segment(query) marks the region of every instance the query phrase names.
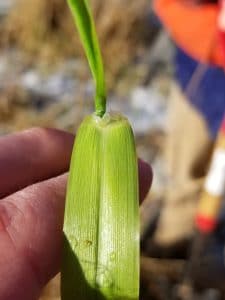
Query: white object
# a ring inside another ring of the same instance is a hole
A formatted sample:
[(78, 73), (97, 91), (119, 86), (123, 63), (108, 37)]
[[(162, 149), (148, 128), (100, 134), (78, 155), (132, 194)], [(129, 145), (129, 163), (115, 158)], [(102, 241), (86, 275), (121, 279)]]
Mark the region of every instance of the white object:
[(205, 184), (205, 190), (210, 194), (214, 196), (219, 197), (223, 196), (225, 191), (225, 151), (222, 149), (217, 149), (214, 154), (213, 157), (211, 165)]

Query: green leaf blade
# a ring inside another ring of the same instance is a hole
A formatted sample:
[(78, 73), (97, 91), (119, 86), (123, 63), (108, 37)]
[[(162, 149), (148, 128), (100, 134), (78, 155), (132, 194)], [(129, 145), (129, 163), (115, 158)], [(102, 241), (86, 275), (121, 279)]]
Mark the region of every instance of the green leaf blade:
[(94, 21), (89, 6), (88, 1), (82, 0), (67, 0), (79, 33), (81, 38), (82, 43), (91, 69), (92, 74), (94, 78), (96, 86), (95, 105), (96, 114), (101, 117), (103, 116), (106, 110), (106, 95), (105, 78), (102, 57), (97, 36)]

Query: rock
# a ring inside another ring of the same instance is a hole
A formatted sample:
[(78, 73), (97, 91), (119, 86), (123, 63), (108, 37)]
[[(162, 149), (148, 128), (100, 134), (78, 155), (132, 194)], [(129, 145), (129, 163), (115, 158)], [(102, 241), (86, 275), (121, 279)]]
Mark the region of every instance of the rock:
[(1, 0), (0, 3), (0, 17), (3, 16), (7, 15), (8, 13), (12, 8), (16, 1), (14, 0)]

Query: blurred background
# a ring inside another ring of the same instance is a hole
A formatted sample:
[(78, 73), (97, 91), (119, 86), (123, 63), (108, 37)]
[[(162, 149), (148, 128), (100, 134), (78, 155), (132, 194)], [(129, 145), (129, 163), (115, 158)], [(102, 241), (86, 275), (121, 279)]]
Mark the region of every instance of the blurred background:
[[(141, 208), (141, 300), (197, 299), (212, 300), (225, 299), (224, 236), (225, 238), (223, 211), (220, 197), (207, 193), (208, 198), (213, 198), (219, 205), (208, 215), (220, 225), (205, 229), (205, 223), (195, 227), (195, 217), (198, 212), (198, 204), (203, 187), (204, 179), (208, 172), (214, 147), (218, 145), (217, 138), (225, 107), (225, 74), (224, 3), (213, 0), (158, 0), (154, 3), (146, 0), (91, 0), (104, 59), (109, 93), (108, 106), (110, 110), (120, 111), (128, 117), (133, 126), (136, 138), (138, 155), (152, 165), (154, 173), (154, 179), (152, 188)], [(0, 136), (35, 126), (54, 127), (75, 133), (83, 117), (93, 111), (93, 99), (94, 87), (86, 60), (74, 25), (65, 0), (0, 0)], [(59, 279), (58, 277), (43, 290), (42, 300), (59, 300)], [(199, 242), (196, 247), (196, 230)]]

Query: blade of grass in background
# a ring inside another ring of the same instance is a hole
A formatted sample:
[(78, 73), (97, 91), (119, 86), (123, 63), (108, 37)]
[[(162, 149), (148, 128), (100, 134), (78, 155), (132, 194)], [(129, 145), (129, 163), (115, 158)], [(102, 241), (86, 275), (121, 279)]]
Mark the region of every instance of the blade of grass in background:
[(78, 31), (80, 35), (83, 46), (94, 78), (96, 86), (95, 105), (95, 110), (97, 115), (101, 117), (103, 116), (106, 110), (106, 95), (105, 80), (103, 63), (94, 23), (89, 7), (88, 0), (67, 0), (74, 18)]

